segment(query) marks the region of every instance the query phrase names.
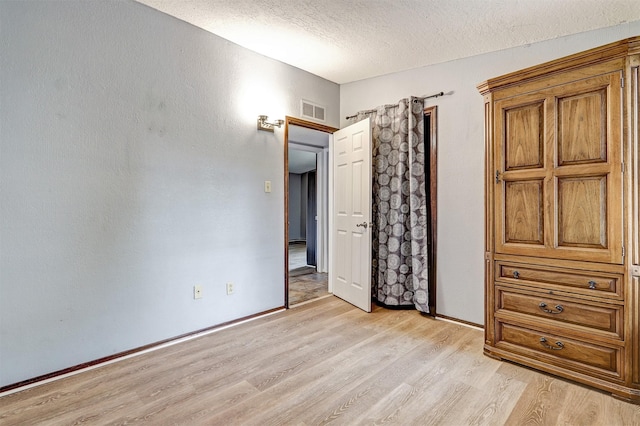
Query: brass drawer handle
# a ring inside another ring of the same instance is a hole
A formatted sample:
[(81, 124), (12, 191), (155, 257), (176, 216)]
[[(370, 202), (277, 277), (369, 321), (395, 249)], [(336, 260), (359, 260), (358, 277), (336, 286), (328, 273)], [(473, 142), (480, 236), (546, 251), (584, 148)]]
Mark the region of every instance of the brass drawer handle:
[(551, 309), (547, 309), (547, 307), (546, 303), (542, 302), (541, 301), (539, 305), (538, 305), (541, 310), (547, 313), (552, 314), (558, 314), (562, 313), (564, 309), (562, 305), (556, 305), (555, 307), (555, 311)]
[(513, 276), (515, 279), (519, 279), (520, 275), (520, 274), (517, 270), (513, 272)]
[(544, 347), (548, 349), (555, 350), (561, 350), (564, 348), (564, 344), (563, 343), (559, 341), (555, 342), (556, 347), (548, 344), (546, 338), (542, 337), (540, 339), (540, 344)]
[(588, 282), (590, 290), (591, 289), (596, 289), (597, 285), (598, 284), (594, 281), (592, 280)]

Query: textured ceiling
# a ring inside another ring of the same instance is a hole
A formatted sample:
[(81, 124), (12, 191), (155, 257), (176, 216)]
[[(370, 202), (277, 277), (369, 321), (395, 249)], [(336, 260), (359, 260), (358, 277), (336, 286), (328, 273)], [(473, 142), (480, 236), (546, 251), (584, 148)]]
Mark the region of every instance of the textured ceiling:
[(418, 67), (605, 27), (640, 20), (640, 0), (151, 0), (136, 0), (188, 22), (247, 48), (340, 84)]

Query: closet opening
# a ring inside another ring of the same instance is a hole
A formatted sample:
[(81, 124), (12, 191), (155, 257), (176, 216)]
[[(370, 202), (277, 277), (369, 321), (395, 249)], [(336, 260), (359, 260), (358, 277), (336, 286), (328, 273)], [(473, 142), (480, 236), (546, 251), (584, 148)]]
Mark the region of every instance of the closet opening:
[(429, 271), (428, 277), (429, 285), (429, 299), (428, 301), (430, 316), (436, 316), (437, 269), (437, 106), (432, 106), (424, 109), (424, 133), (425, 155), (428, 155), (428, 174), (425, 181), (428, 204), (427, 211), (428, 220), (427, 227), (428, 263)]

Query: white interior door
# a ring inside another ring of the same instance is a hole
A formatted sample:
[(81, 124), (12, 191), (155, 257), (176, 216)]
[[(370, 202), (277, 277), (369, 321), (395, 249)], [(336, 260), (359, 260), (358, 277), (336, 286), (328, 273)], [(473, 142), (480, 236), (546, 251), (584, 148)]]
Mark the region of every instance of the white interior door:
[(331, 238), (331, 261), (329, 266), (329, 279), (333, 293), (337, 296), (367, 312), (371, 312), (371, 159), (371, 134), (370, 119), (369, 118), (335, 132), (333, 139), (332, 169), (333, 183)]

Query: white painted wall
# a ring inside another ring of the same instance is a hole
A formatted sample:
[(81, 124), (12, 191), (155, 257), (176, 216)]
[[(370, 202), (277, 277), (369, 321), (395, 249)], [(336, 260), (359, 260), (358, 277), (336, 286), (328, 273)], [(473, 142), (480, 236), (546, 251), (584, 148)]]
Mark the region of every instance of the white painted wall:
[(484, 323), (483, 312), (483, 179), (484, 169), (483, 100), (476, 89), (477, 84), (489, 78), (615, 41), (640, 34), (640, 20), (615, 27), (487, 54), (342, 85), (340, 89), (340, 114), (343, 126), (348, 122), (343, 118), (359, 111), (394, 102), (411, 95), (421, 96), (443, 91), (451, 94), (441, 98), (427, 100), (425, 106), (438, 106), (438, 276), (437, 311), (442, 314), (480, 324)]
[[(283, 129), (270, 133), (256, 131), (256, 115), (267, 114), (272, 118), (298, 115), (302, 97), (327, 106), (328, 125), (338, 126), (339, 86), (313, 75), (256, 54), (140, 4), (129, 1), (70, 1), (0, 2), (0, 387), (12, 383), (284, 305), (284, 212)], [(191, 290), (196, 283), (204, 286), (204, 299), (194, 301)], [(237, 293), (226, 297), (225, 282), (234, 281)], [(272, 180), (273, 193), (265, 194), (263, 181)]]

